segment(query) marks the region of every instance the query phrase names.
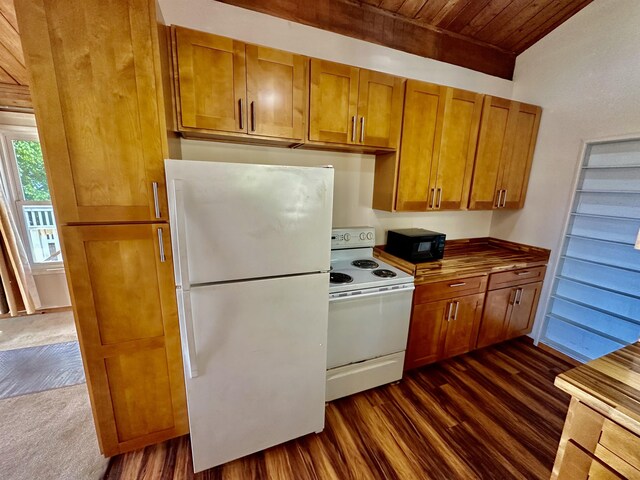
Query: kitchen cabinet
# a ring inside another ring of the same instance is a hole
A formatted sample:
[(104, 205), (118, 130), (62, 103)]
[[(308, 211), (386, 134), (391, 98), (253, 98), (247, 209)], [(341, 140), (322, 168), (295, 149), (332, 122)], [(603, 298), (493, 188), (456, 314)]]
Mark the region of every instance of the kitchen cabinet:
[(172, 27), (176, 68), (175, 74), (179, 128), (183, 133), (196, 132), (250, 138), (277, 138), (303, 141), (306, 109), (306, 75), (307, 69), (305, 57), (291, 53), (260, 46), (248, 44), (228, 38), (179, 27)]
[[(484, 290), (486, 286), (486, 276), (473, 278), (468, 284), (465, 280), (450, 282), (440, 282), (416, 286), (404, 369), (411, 369), (470, 351), (475, 347), (484, 300)], [(481, 293), (464, 294), (471, 292), (483, 292)]]
[[(478, 348), (486, 346), (529, 333), (533, 324), (543, 282), (535, 280), (544, 278), (545, 267), (539, 267), (534, 269), (524, 269), (492, 275), (492, 277), (503, 277), (507, 275), (514, 278), (511, 282), (503, 281), (499, 279), (489, 279), (489, 289), (487, 293), (477, 343)], [(491, 289), (500, 284), (505, 288)]]
[(541, 107), (491, 96), (485, 96), (484, 101), (469, 203), (469, 209), (510, 209), (523, 208), (525, 200), (531, 166), (541, 115)]
[(396, 149), (399, 136), (402, 111), (403, 79), (390, 75), (317, 59), (310, 59), (310, 73), (309, 141), (320, 142)]
[[(482, 103), (482, 94), (421, 82), (409, 79), (406, 86), (401, 145), (400, 150), (395, 211), (421, 211), (447, 209), (465, 209), (468, 203)], [(392, 177), (386, 182), (393, 182)]]
[(62, 226), (61, 233), (77, 329), (80, 340), (88, 387), (94, 411), (94, 420), (102, 450), (108, 456), (168, 439), (186, 433), (188, 429), (170, 241), (168, 224), (151, 224)]

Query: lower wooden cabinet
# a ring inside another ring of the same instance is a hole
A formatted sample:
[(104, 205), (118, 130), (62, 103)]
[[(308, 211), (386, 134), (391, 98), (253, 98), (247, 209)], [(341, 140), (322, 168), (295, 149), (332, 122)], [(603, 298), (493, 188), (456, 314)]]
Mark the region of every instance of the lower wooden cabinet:
[(169, 231), (168, 224), (129, 224), (120, 225), (62, 226), (61, 231), (67, 272), (78, 334), (100, 447), (103, 453), (108, 456), (139, 448), (187, 433), (188, 426)]
[(542, 286), (542, 281), (528, 284), (494, 290), (487, 292), (483, 315), (478, 336), (477, 347), (479, 348), (529, 333), (532, 327)]
[(414, 304), (409, 335), (409, 341), (406, 354), (405, 369), (415, 368), (442, 359), (468, 352), (474, 348), (481, 316), (484, 298), (484, 293), (481, 293), (419, 304)]

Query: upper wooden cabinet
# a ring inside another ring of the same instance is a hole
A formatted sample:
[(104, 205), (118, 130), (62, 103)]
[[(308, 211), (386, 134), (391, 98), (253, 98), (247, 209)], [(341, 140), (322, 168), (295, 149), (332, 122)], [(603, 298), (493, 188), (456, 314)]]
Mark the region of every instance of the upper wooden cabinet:
[(485, 96), (469, 205), (469, 209), (487, 209), (522, 208), (524, 204), (533, 155), (540, 121), (541, 107), (490, 96)]
[(304, 136), (304, 125), (306, 90), (306, 60), (303, 56), (259, 46), (251, 45), (227, 38), (179, 27), (173, 27), (177, 101), (179, 129), (186, 132), (195, 131), (210, 133), (244, 135), (248, 138), (269, 137), (302, 141)]
[(408, 80), (406, 88), (402, 140), (399, 157), (399, 163), (395, 209), (399, 211), (418, 211), (466, 208), (470, 187), (482, 102), (482, 95), (475, 93), (412, 80)]
[(50, 4), (33, 6), (40, 1), (22, 1), (17, 7), (22, 33), (22, 44), (31, 78), (30, 84), (46, 167), (58, 224), (167, 220), (163, 159), (167, 157), (165, 114), (162, 108), (162, 85), (159, 66), (158, 32), (153, 9), (146, 0), (133, 0), (116, 4), (95, 2), (84, 5), (80, 2), (69, 2), (65, 8)]
[(311, 59), (311, 70), (309, 136), (311, 141), (394, 149), (397, 145), (402, 111), (402, 94), (403, 80), (399, 77), (317, 59)]

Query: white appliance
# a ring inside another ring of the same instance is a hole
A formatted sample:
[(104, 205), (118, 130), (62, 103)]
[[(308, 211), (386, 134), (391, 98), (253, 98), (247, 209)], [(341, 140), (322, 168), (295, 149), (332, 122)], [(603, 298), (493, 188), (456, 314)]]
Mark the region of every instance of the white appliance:
[(330, 242), (333, 190), (333, 169), (172, 160), (165, 160), (178, 303), (194, 471), (200, 471), (324, 428), (324, 415)]
[(407, 342), (414, 285), (412, 276), (372, 256), (375, 243), (375, 230), (370, 227), (333, 229), (331, 240), (331, 266), (329, 296), (329, 312), (327, 366), (327, 388), (326, 397), (328, 401), (401, 379)]

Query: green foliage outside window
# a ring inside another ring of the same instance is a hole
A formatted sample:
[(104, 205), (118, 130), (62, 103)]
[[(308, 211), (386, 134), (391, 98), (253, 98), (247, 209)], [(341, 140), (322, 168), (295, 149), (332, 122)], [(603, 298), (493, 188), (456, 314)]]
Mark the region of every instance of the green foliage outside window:
[(40, 143), (32, 140), (13, 140), (13, 146), (18, 166), (19, 174), (25, 200), (30, 201), (51, 201)]

